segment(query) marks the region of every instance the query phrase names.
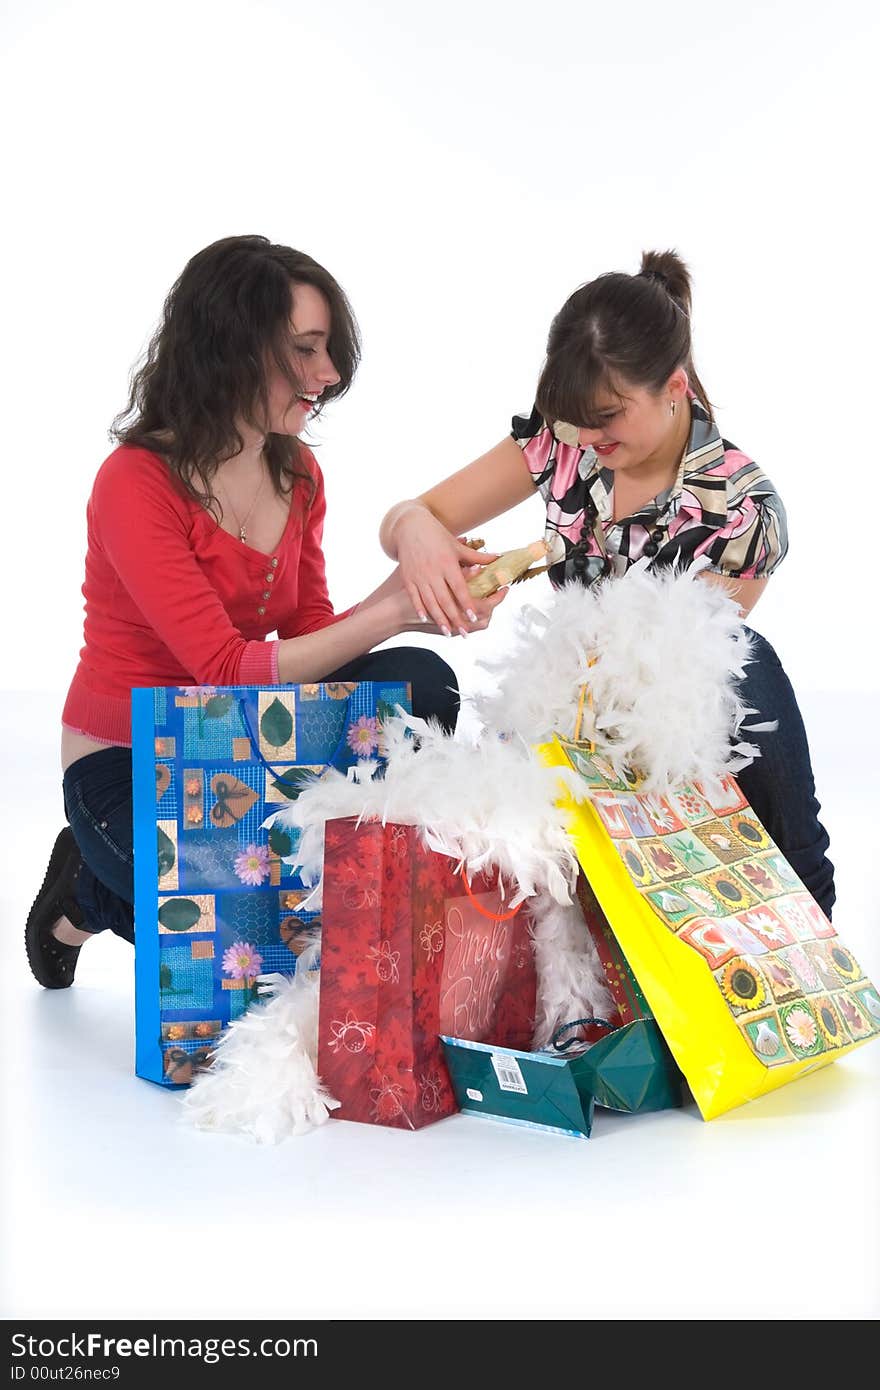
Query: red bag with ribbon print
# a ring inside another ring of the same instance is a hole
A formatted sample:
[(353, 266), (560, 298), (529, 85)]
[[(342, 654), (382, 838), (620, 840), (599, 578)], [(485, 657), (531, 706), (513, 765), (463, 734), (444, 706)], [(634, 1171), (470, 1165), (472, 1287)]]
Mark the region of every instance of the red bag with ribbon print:
[(415, 826), (330, 819), (325, 828), (318, 1070), (325, 1085), (341, 1104), (333, 1117), (414, 1129), (457, 1111), (439, 1034), (517, 1048), (530, 1048), (534, 1024), (536, 981), (534, 954), (524, 911), (509, 908), (494, 873), (468, 881), (449, 857), (426, 849)]

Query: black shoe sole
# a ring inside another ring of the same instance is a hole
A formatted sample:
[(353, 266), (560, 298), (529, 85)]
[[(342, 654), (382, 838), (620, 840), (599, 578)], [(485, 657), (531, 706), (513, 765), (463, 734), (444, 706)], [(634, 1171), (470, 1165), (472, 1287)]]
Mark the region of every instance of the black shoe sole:
[(32, 973), (39, 984), (48, 989), (68, 988), (73, 982), (80, 947), (69, 946), (57, 940), (52, 934), (54, 923), (65, 914), (61, 901), (69, 892), (69, 886), (61, 882), (70, 863), (79, 860), (79, 851), (70, 828), (66, 827), (57, 836), (42, 885), (28, 915), (25, 931), (25, 944), (28, 963)]

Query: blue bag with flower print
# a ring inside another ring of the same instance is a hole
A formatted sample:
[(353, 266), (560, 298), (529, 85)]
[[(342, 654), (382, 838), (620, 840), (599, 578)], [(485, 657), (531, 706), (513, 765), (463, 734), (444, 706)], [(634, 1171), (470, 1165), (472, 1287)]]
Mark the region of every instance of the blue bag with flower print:
[(257, 998), (257, 976), (268, 973), (293, 974), (299, 955), (320, 927), (319, 915), (302, 907), (310, 891), (284, 861), (296, 847), (297, 832), (263, 823), (297, 794), (303, 782), (331, 767), (344, 773), (362, 758), (383, 758), (382, 724), (399, 706), (411, 713), (411, 689), (404, 680), (251, 687), (144, 688), (132, 691), (135, 925), (136, 1072), (141, 1077), (170, 1087), (190, 1084), (194, 1071), (209, 1064), (216, 1037)]

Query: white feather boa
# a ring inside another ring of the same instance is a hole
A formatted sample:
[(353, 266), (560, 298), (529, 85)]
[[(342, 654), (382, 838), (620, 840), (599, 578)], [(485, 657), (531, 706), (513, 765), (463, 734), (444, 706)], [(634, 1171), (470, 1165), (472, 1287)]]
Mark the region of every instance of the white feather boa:
[(517, 734), (527, 744), (539, 744), (556, 733), (573, 738), (581, 690), (586, 683), (592, 697), (592, 710), (587, 704), (581, 737), (594, 739), (597, 752), (620, 774), (626, 768), (640, 770), (646, 792), (663, 793), (676, 784), (697, 780), (711, 784), (721, 773), (737, 771), (759, 753), (753, 745), (738, 741), (747, 709), (734, 686), (750, 656), (750, 641), (734, 601), (724, 589), (698, 577), (703, 564), (684, 571), (647, 572), (647, 561), (639, 561), (624, 576), (586, 589), (574, 583), (560, 589), (547, 610), (528, 605), (518, 612), (513, 651), (480, 666), (498, 680), (497, 692), (471, 697), (476, 713), (485, 726)]
[(324, 1088), (316, 1072), (318, 1013), (319, 971), (310, 967), (318, 948), (314, 946), (303, 952), (294, 977), (273, 976), (261, 977), (263, 990), (274, 995), (268, 1002), (255, 1004), (220, 1036), (210, 1069), (200, 1072), (182, 1099), (185, 1118), (197, 1128), (245, 1134), (259, 1143), (276, 1143), (290, 1135), (302, 1134), (326, 1121), (330, 1111), (340, 1105)]
[[(575, 773), (542, 765), (531, 749), (556, 733), (572, 736), (583, 684), (592, 691), (592, 718), (583, 731), (616, 770), (639, 768), (647, 791), (660, 792), (682, 781), (712, 782), (720, 773), (739, 770), (758, 750), (737, 740), (748, 712), (733, 686), (749, 657), (749, 642), (732, 599), (716, 586), (696, 581), (696, 571), (651, 575), (638, 563), (623, 578), (588, 591), (577, 585), (560, 590), (548, 612), (531, 607), (520, 611), (515, 650), (501, 661), (481, 665), (501, 677), (496, 694), (471, 697), (486, 728), (475, 744), (447, 736), (435, 725), (403, 715), (385, 723), (387, 766), (384, 778), (372, 778), (376, 764), (363, 764), (356, 781), (331, 771), (305, 788), (297, 801), (268, 819), (301, 832), (292, 857), (306, 883), (318, 885), (308, 906), (319, 906), (325, 821), (347, 816), (420, 826), (425, 845), (464, 864), (470, 874), (494, 865), (513, 888), (512, 904), (529, 897), (539, 985), (534, 1045), (543, 1048), (559, 1025), (580, 1016), (613, 1014), (614, 1006), (573, 890), (578, 868), (556, 801), (561, 783), (579, 800), (585, 787)], [(316, 1073), (318, 977), (302, 957), (296, 977), (278, 982), (275, 999), (252, 1009), (222, 1036), (211, 1071), (200, 1073), (184, 1099), (185, 1114), (198, 1127), (243, 1132), (262, 1142), (274, 1142), (323, 1122), (337, 1102), (327, 1095)]]
[[(306, 787), (297, 800), (265, 821), (301, 831), (299, 843), (287, 861), (296, 867), (307, 884), (318, 884), (322, 873), (324, 825), (329, 818), (348, 817), (419, 826), (425, 846), (454, 858), (471, 876), (485, 868), (497, 868), (503, 880), (514, 885), (511, 907), (542, 890), (561, 903), (569, 903), (579, 867), (556, 803), (562, 787), (583, 799), (584, 782), (571, 770), (545, 767), (519, 739), (505, 740), (490, 732), (473, 745), (445, 734), (437, 725), (402, 713), (384, 724), (388, 763), (384, 778), (369, 778), (375, 763), (361, 769), (361, 780), (351, 781), (333, 770)], [(321, 888), (307, 901), (310, 909), (318, 908)], [(409, 733), (416, 733), (419, 747)]]

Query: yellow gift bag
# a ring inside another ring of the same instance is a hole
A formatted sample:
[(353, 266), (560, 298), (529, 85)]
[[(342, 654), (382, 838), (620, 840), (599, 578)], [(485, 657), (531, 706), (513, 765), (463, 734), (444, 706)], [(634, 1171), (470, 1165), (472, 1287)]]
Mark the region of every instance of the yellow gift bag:
[(752, 811), (733, 777), (723, 777), (715, 793), (695, 783), (662, 797), (640, 793), (637, 781), (623, 782), (590, 743), (556, 739), (538, 749), (546, 764), (573, 767), (583, 779), (586, 801), (562, 798), (575, 851), (674, 1057), (685, 1076), (704, 1119), (710, 1119), (831, 1062), (880, 1031), (880, 996)]

